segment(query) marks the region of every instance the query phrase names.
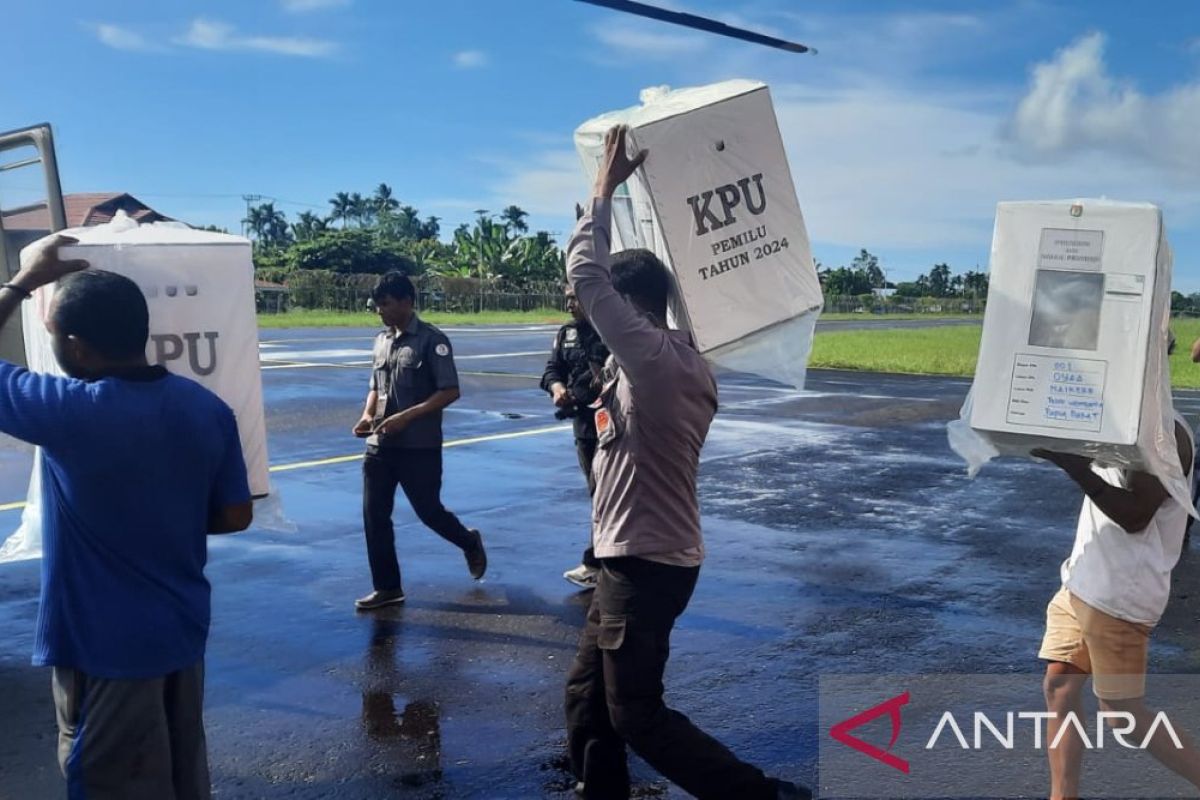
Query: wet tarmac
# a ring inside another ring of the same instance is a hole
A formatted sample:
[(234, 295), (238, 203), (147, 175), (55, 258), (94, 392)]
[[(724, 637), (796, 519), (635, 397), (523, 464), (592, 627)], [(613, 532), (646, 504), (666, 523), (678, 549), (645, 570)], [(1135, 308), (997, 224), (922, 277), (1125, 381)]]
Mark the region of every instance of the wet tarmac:
[[(564, 766), (562, 687), (588, 599), (560, 578), (585, 545), (588, 503), (569, 435), (536, 387), (552, 330), (515, 328), (450, 330), (462, 375), (463, 399), (446, 413), (446, 504), (485, 535), (491, 562), (485, 581), (471, 582), (461, 555), (418, 523), (402, 500), (396, 505), (397, 537), (408, 602), (374, 614), (355, 614), (352, 600), (370, 589), (361, 534), (359, 464), (360, 443), (348, 435), (365, 395), (370, 331), (264, 331), (264, 382), (275, 486), (295, 532), (256, 530), (211, 540), (209, 574), (215, 594), (207, 668), (207, 729), (216, 798), (565, 798), (573, 796)], [(958, 414), (966, 380), (813, 371), (803, 395), (741, 376), (722, 376), (721, 409), (704, 452), (700, 486), (708, 555), (693, 601), (676, 629), (667, 680), (669, 702), (771, 774), (815, 784), (818, 746), (817, 687), (821, 674), (1034, 673), (1045, 610), (1072, 539), (1080, 496), (1055, 469), (1012, 459), (990, 465), (972, 482), (945, 443), (944, 422)], [(60, 798), (66, 794), (54, 760), (55, 731), (47, 671), (29, 667), (38, 583), (37, 562), (0, 565), (0, 798)], [(1176, 573), (1175, 597), (1151, 645), (1153, 671), (1199, 672), (1200, 567), (1188, 552)], [(0, 447), (0, 501), (21, 500), (28, 477), (30, 451), (6, 440)], [(683, 797), (641, 763), (633, 764), (640, 797)], [(1179, 404), (1195, 421), (1200, 395), (1183, 393)], [(0, 529), (15, 527), (18, 511), (0, 512)]]

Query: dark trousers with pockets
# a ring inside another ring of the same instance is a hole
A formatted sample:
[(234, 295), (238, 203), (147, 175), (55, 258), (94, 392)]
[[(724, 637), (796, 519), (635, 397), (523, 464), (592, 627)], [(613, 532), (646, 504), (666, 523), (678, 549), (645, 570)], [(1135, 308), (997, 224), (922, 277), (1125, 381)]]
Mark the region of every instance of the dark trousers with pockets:
[(626, 799), (630, 794), (624, 753), (626, 744), (661, 774), (698, 798), (753, 800), (776, 797), (778, 785), (759, 769), (736, 758), (727, 748), (692, 724), (684, 715), (667, 707), (663, 700), (663, 675), (669, 655), (669, 638), (676, 619), (685, 610), (698, 577), (699, 568), (676, 567), (630, 557), (601, 559), (601, 572), (566, 688), (566, 710), (569, 754), (575, 776), (584, 782), (588, 800)]
[[(575, 443), (579, 465), (584, 474), (590, 497), (594, 496), (596, 485), (592, 467), (597, 447), (597, 440), (593, 438), (576, 438)], [(581, 561), (584, 565), (594, 568), (599, 568), (599, 563), (595, 556), (593, 547), (589, 545), (583, 553)]]
[(395, 548), (395, 537), (392, 516), (397, 485), (402, 488), (415, 513), (423, 524), (464, 551), (473, 543), (473, 537), (457, 517), (443, 506), (440, 495), (442, 483), (442, 452), (440, 448), (373, 448), (368, 450), (363, 461), (364, 490), (363, 495), (364, 530), (374, 590), (386, 591), (402, 589), (401, 575)]
[(109, 679), (92, 677), (76, 669), (54, 667), (52, 683), (59, 732), (58, 743), (59, 762), (68, 785), (68, 797), (72, 800), (209, 800), (210, 782), (203, 719), (203, 662), (161, 677), (146, 679)]

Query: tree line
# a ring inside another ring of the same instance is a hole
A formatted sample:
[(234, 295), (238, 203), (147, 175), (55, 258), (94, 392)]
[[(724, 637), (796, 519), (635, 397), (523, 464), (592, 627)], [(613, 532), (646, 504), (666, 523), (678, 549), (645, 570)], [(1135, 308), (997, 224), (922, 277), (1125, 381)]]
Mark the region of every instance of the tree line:
[(877, 256), (863, 248), (848, 266), (829, 268), (817, 261), (817, 269), (823, 292), (828, 296), (856, 296), (873, 294), (878, 290), (893, 290), (895, 296), (908, 298), (929, 297), (944, 298), (963, 297), (986, 298), (989, 282), (987, 272), (972, 270), (960, 275), (954, 275), (946, 263), (935, 264), (929, 272), (921, 275), (915, 281), (894, 283), (888, 280)]
[(371, 195), (338, 191), (330, 200), (327, 215), (304, 210), (293, 221), (271, 201), (248, 207), (243, 226), (254, 243), (254, 260), (258, 276), (267, 280), (283, 281), (296, 271), (323, 270), (341, 274), (379, 274), (395, 269), (414, 275), (477, 278), (487, 282), (519, 287), (538, 282), (560, 280), (564, 271), (564, 255), (547, 231), (528, 232), (527, 212), (512, 204), (495, 216), (479, 209), (475, 223), (464, 223), (455, 229), (451, 243), (441, 242), (441, 220), (435, 216), (422, 217), (415, 207), (401, 203), (387, 184), (381, 182)]

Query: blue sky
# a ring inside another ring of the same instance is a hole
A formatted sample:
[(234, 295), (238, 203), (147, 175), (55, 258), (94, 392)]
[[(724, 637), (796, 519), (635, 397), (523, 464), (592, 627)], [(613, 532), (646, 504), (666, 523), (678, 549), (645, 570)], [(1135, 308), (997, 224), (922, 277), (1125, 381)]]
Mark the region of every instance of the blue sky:
[[(661, 2), (810, 44), (820, 55), (798, 56), (630, 17), (570, 0), (289, 0), (89, 3), (6, 3), (0, 37), (7, 73), (0, 85), (0, 130), (47, 120), (54, 125), (66, 191), (129, 191), (173, 217), (238, 229), (244, 192), (274, 197), (290, 216), (325, 203), (336, 191), (369, 192), (382, 180), (404, 201), (443, 218), (446, 231), (483, 209), (524, 206), (536, 228), (566, 233), (573, 201), (587, 192), (570, 137), (577, 124), (598, 113), (631, 105), (647, 85), (688, 86), (741, 76), (770, 82), (816, 257), (829, 266), (845, 263), (863, 246), (878, 254), (893, 280), (908, 280), (942, 260), (958, 271), (986, 265), (996, 201), (1097, 195), (1162, 204), (1176, 256), (1176, 288), (1200, 291), (1200, 10), (1194, 0), (1149, 3), (1020, 1), (1011, 3), (754, 0)], [(21, 189), (0, 183), (0, 202), (9, 207)]]

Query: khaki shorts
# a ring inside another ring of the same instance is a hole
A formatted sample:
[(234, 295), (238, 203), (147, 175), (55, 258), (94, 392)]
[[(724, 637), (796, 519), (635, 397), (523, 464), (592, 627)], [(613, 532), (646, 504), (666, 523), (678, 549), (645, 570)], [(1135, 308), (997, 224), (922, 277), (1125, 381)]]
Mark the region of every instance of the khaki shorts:
[(1039, 659), (1070, 664), (1093, 676), (1094, 692), (1098, 698), (1112, 700), (1136, 699), (1144, 696), (1149, 640), (1153, 627), (1122, 620), (1095, 609), (1074, 596), (1064, 586), (1048, 604), (1046, 631), (1039, 655)]

